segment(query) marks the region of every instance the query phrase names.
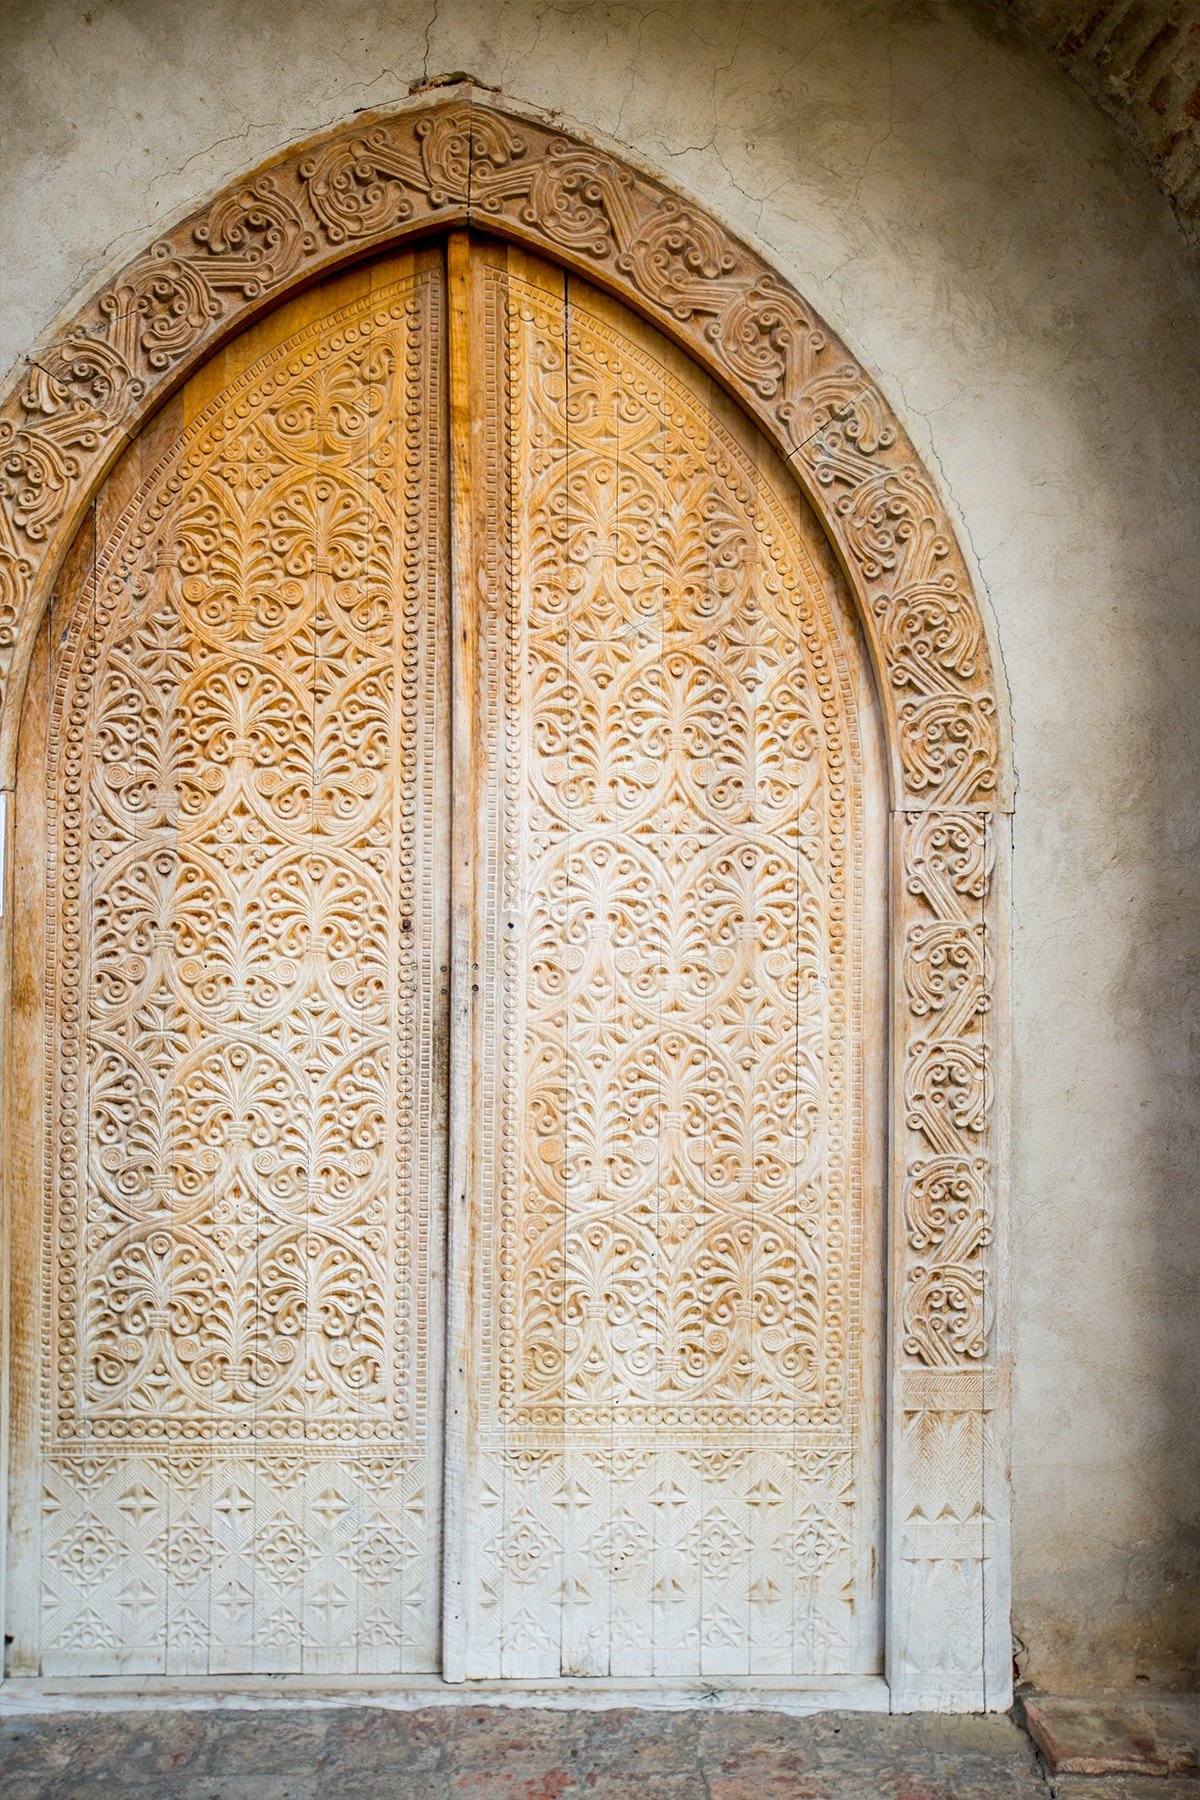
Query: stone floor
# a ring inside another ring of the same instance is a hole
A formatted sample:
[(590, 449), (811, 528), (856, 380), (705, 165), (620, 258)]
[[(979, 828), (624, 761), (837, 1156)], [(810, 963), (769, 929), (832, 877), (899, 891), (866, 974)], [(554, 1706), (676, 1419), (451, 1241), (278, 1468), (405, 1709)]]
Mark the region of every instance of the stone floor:
[(446, 1800), (453, 1795), (480, 1800), (802, 1800), (1047, 1800), (1029, 1739), (1007, 1718), (899, 1718), (849, 1713), (793, 1718), (771, 1713), (540, 1711), (480, 1706), (401, 1711), (360, 1708), (62, 1713), (4, 1717), (0, 1722), (0, 1794), (7, 1800), (117, 1800), (117, 1796), (193, 1800), (308, 1800), (315, 1796), (362, 1800)]
[(1055, 1788), (1025, 1733), (1007, 1717), (909, 1718), (847, 1712), (794, 1718), (772, 1713), (517, 1710), (503, 1707), (436, 1707), (412, 1711), (344, 1706), (253, 1711), (233, 1708), (10, 1714), (0, 1716), (0, 1797), (10, 1800), (273, 1800), (451, 1800), (452, 1795), (491, 1800), (927, 1800), (1111, 1800), (1200, 1800), (1200, 1787), (1190, 1782), (1069, 1779)]

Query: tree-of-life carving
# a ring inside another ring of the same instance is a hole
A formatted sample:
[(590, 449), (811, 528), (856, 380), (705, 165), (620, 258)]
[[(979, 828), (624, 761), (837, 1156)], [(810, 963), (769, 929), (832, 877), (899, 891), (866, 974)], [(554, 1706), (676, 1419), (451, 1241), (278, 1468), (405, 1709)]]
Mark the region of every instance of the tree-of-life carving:
[(480, 611), (482, 967), (496, 972), (481, 1011), (472, 1379), (479, 1422), (470, 1441), (466, 1656), (469, 1674), (834, 1673), (876, 1667), (879, 1605), (863, 1557), (877, 1524), (876, 1421), (863, 1402), (863, 1356), (878, 1328), (862, 1313), (863, 769), (845, 629), (801, 538), (799, 509), (690, 385), (662, 363), (663, 345), (595, 298), (491, 266), (476, 270), (477, 313), (490, 419), (482, 517), (512, 522), (492, 537)]
[(428, 1271), (442, 1213), (441, 1028), (446, 952), (437, 873), (445, 807), (441, 753), (445, 657), (439, 635), (441, 268), (409, 259), (285, 316), (171, 444), (117, 519), (72, 607), (58, 660), (50, 737), (50, 1053), (54, 1095), (47, 1315), (51, 1361), (43, 1519), (43, 1665), (46, 1670), (422, 1670), (436, 1666), (439, 1446)]

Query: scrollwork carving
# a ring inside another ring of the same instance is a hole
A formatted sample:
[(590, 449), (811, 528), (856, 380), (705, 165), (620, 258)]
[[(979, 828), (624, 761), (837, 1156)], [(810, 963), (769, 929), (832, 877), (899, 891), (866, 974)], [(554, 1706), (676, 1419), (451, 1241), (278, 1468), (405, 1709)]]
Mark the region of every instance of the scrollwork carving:
[[(995, 979), (994, 839), (980, 818), (1009, 803), (997, 685), (982, 619), (947, 512), (878, 385), (781, 276), (704, 212), (615, 156), (475, 95), (456, 95), (388, 117), (355, 122), (241, 180), (164, 234), (37, 351), (0, 403), (0, 703), (14, 669), (19, 683), (56, 567), (115, 448), (241, 319), (337, 264), (436, 226), (475, 223), (569, 262), (658, 322), (721, 379), (792, 464), (847, 571), (879, 675), (898, 808), (905, 809), (895, 891), (899, 999), (895, 1037), (899, 1185), (905, 1218), (926, 1219), (923, 1242), (908, 1241), (900, 1277), (901, 1353), (915, 1371), (957, 1377), (978, 1370), (992, 1319), (987, 1238), (994, 1201), (994, 1016), (985, 999)], [(153, 767), (117, 773), (117, 758), (96, 790), (96, 868), (123, 856), (123, 808), (160, 829), (178, 826), (179, 809)], [(113, 882), (111, 928), (124, 950), (105, 963), (102, 985), (126, 1004), (154, 965), (153, 921), (126, 914), (140, 876), (130, 867), (124, 897)], [(93, 1229), (79, 1188), (76, 1114), (89, 1071), (68, 1044), (60, 1068), (63, 1115), (59, 1217), (67, 1233)], [(931, 1235), (938, 1208), (924, 1175), (940, 1159), (971, 1170), (982, 1194), (980, 1228), (952, 1245)], [(231, 814), (213, 848), (213, 868), (231, 876), (274, 848)], [(73, 912), (81, 875), (64, 871), (58, 953), (64, 978), (79, 981), (84, 951)], [(893, 1509), (901, 1521), (942, 1478), (914, 1447), (911, 1483), (902, 1439), (896, 1477), (907, 1497)], [(178, 1020), (143, 996), (144, 1021), (163, 1063), (178, 1054)], [(70, 1457), (49, 1475), (69, 1516), (83, 1504)], [(960, 1412), (948, 1400), (938, 1414), (947, 1444), (975, 1444)], [(108, 1630), (85, 1609), (62, 1632), (78, 1646)], [(116, 1120), (128, 1107), (127, 1076), (102, 1069)], [(280, 1643), (299, 1639), (303, 1621), (284, 1607), (268, 1628)], [(953, 1604), (978, 1619), (979, 1591), (951, 1585)], [(0, 707), (8, 775), (15, 741), (13, 710)], [(228, 983), (249, 993), (268, 977), (258, 964)], [(299, 778), (277, 764), (270, 773), (299, 801)], [(161, 1157), (152, 1134), (131, 1143), (131, 1155)], [(293, 603), (286, 576), (272, 590), (284, 616)], [(388, 847), (365, 846), (364, 865), (381, 869)], [(938, 1630), (930, 1629), (925, 1666), (938, 1667)], [(937, 1436), (918, 1412), (913, 1446)], [(988, 953), (979, 961), (970, 945), (982, 920)], [(898, 1557), (925, 1569), (915, 1539)], [(258, 479), (257, 454), (244, 458), (242, 480)], [(137, 1316), (169, 1331), (147, 1300)], [(80, 681), (96, 676), (95, 658), (82, 654)], [(270, 974), (287, 987), (291, 953)], [(980, 1461), (963, 1451), (961, 1482)], [(355, 803), (339, 777), (327, 791)], [(116, 1331), (97, 1368), (125, 1341)], [(379, 1644), (394, 1629), (380, 1613)], [(270, 1176), (286, 1183), (286, 1157)]]
[[(469, 1597), (474, 1655), (497, 1673), (557, 1671), (564, 1636), (578, 1636), (598, 1666), (645, 1670), (638, 1614), (689, 1670), (757, 1654), (739, 1612), (750, 1596), (782, 1667), (849, 1667), (859, 1610), (873, 1604), (860, 1587), (853, 1544), (866, 1508), (862, 1392), (863, 1097), (864, 784), (851, 644), (774, 467), (759, 468), (650, 337), (576, 287), (566, 308), (545, 286), (486, 270), (488, 392), (477, 404), (494, 429), (483, 512), (510, 537), (485, 621), (481, 742), (485, 861), (504, 885), (478, 912), (483, 963), (501, 976), (486, 1005), (479, 1088), (480, 1236), (471, 1279), (480, 1439), (469, 1516), (479, 1580)], [(498, 1622), (519, 1615), (520, 1644)]]
[(994, 851), (987, 819), (972, 813), (909, 815), (903, 826), (902, 848), (906, 887), (918, 910), (906, 925), (901, 976), (904, 998), (903, 1090), (904, 1123), (911, 1151), (904, 1174), (903, 1205), (907, 1248), (902, 1295), (903, 1353), (919, 1364), (941, 1368), (979, 1360), (988, 1355), (991, 1318), (985, 1273), (992, 1233), (990, 1135), (995, 1103), (991, 1008), (994, 979), (989, 900)]
[[(419, 772), (436, 761), (437, 595), (441, 281), (428, 267), (312, 320), (253, 363), (178, 436), (98, 544), (89, 578), (67, 594), (49, 729), (48, 1056), (54, 1090), (54, 1163), (45, 1203), (54, 1260), (45, 1331), (55, 1380), (46, 1469), (49, 1533), (66, 1532), (44, 1565), (48, 1662), (85, 1654), (78, 1637), (90, 1608), (107, 1621), (96, 1655), (173, 1654), (165, 1595), (205, 1588), (190, 1655), (261, 1656), (277, 1608), (279, 1666), (303, 1667), (303, 1604), (320, 1556), (304, 1526), (312, 1502), (327, 1534), (362, 1505), (352, 1473), (356, 1448), (376, 1456), (384, 1489), (402, 1468), (420, 1475), (408, 1498), (417, 1507), (429, 1474), (426, 1262), (437, 1213), (431, 1062), (436, 1010), (434, 850), (443, 803)], [(431, 1666), (434, 1619), (424, 1521), (418, 1510), (370, 1537), (371, 1583), (392, 1620), (369, 1653), (376, 1667)], [(101, 1564), (71, 1525), (81, 1503), (68, 1464), (81, 1441), (117, 1446), (122, 1483), (106, 1495), (111, 1518), (128, 1514), (140, 1577), (163, 1599), (131, 1617), (120, 1564)], [(222, 223), (219, 244), (252, 283), (266, 253), (296, 254), (261, 182)], [(201, 1503), (185, 1496), (185, 1446), (202, 1447), (208, 1468), (230, 1443), (241, 1453)], [(329, 1620), (322, 1639), (349, 1669), (359, 1666), (361, 1618), (346, 1600), (340, 1649)], [(278, 1482), (266, 1446), (294, 1443), (295, 1473)], [(218, 1605), (217, 1574), (266, 1610), (255, 1625), (248, 1600)], [(275, 1517), (255, 1546), (253, 1519)]]
[(897, 784), (911, 802), (925, 806), (993, 806), (1004, 799), (994, 686), (983, 628), (949, 522), (879, 388), (787, 283), (698, 206), (681, 202), (649, 177), (559, 131), (472, 100), (453, 99), (335, 133), (233, 186), (165, 236), (106, 288), (36, 360), (45, 377), (21, 381), (0, 409), (0, 651), (7, 623), (17, 648), (32, 630), (43, 544), (82, 507), (114, 431), (130, 431), (171, 379), (235, 322), (238, 308), (285, 291), (344, 254), (358, 254), (434, 224), (477, 221), (569, 259), (664, 323), (738, 394), (802, 475), (830, 534), (846, 556), (876, 648), (888, 706), (894, 708)]
[(301, 160), (298, 169), (310, 205), (330, 244), (375, 238), (412, 218), (414, 210), (412, 191), (423, 186), (423, 171), (418, 155), (405, 155), (382, 127), (359, 139), (335, 141)]
[(272, 175), (264, 174), (249, 184), (219, 197), (195, 231), (195, 240), (206, 250), (205, 274), (210, 286), (235, 288), (245, 299), (253, 299), (286, 279), (316, 247), (316, 237), (296, 205), (283, 194)]
[[(162, 241), (99, 298), (98, 311), (112, 323), (114, 345), (133, 371), (141, 362), (150, 379), (171, 369), (194, 347), (200, 343), (209, 327), (222, 316), (223, 307), (208, 277), (206, 264), (186, 255), (176, 254), (170, 241)], [(198, 242), (202, 243), (203, 223), (192, 228)]]

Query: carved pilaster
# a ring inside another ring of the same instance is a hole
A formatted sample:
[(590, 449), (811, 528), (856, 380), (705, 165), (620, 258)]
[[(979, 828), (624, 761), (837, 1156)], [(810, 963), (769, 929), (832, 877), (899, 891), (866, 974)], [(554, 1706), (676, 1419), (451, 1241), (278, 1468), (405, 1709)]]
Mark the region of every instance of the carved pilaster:
[(891, 1332), (889, 1677), (895, 1710), (956, 1710), (1005, 1706), (1011, 1684), (1007, 1560), (1007, 1478), (1003, 1450), (1007, 1386), (1004, 1305), (996, 1261), (1002, 1218), (1003, 1143), (995, 1106), (1000, 1049), (997, 835), (995, 817), (982, 812), (901, 813), (894, 821), (895, 879), (900, 900), (895, 923), (893, 1042), (893, 1202)]

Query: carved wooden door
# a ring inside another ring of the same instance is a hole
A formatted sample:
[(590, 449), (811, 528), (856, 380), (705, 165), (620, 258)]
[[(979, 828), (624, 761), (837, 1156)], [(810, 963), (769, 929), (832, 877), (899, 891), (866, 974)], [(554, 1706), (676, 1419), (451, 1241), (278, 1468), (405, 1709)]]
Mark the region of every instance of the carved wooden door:
[(459, 993), (452, 1165), (452, 1316), (446, 1672), (467, 1677), (777, 1675), (872, 1671), (881, 1668), (879, 1351), (882, 815), (869, 694), (836, 572), (785, 470), (706, 378), (622, 308), (516, 250), (451, 255), (458, 632), (473, 709), (456, 746)]
[(19, 780), (16, 1059), (27, 1072), (10, 1118), (16, 1247), (13, 1672), (424, 1672), (461, 1677), (818, 1675), (880, 1668), (883, 784), (864, 659), (836, 568), (787, 471), (721, 393), (660, 335), (562, 271), (464, 237), (329, 281), (252, 329), (190, 381), (112, 473), (64, 572), (30, 683)]
[(19, 1247), (18, 1267), (35, 1280), (22, 1308), (14, 1586), (17, 1668), (49, 1672), (432, 1671), (438, 1659), (448, 863), (444, 283), (441, 256), (423, 252), (326, 284), (251, 330), (191, 381), (118, 466), (63, 577), (45, 637), (21, 746), (31, 794), (44, 767), (48, 810), (21, 808), (27, 965), (47, 967), (46, 998), (25, 987), (20, 1025), (34, 1060), (45, 1046), (49, 1107), (33, 1087), (20, 1137), (46, 1178), (42, 1236)]

